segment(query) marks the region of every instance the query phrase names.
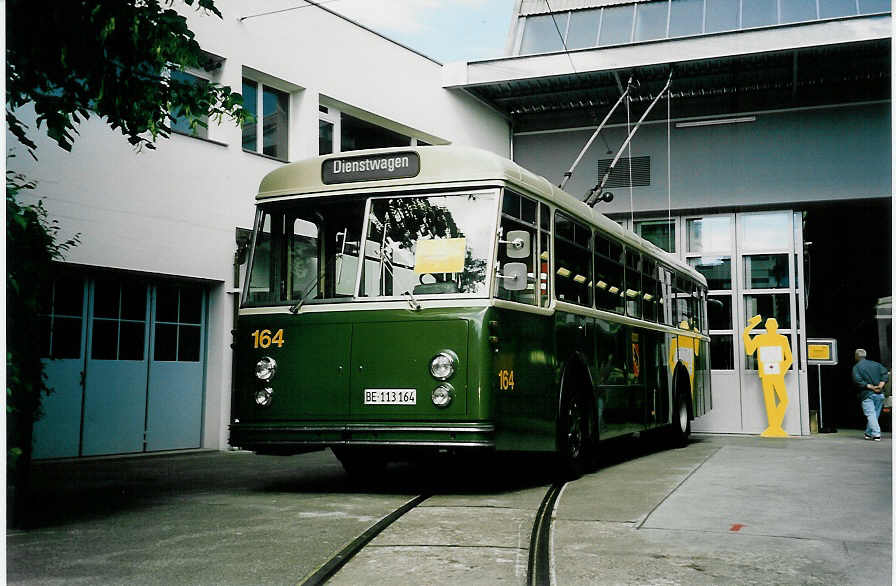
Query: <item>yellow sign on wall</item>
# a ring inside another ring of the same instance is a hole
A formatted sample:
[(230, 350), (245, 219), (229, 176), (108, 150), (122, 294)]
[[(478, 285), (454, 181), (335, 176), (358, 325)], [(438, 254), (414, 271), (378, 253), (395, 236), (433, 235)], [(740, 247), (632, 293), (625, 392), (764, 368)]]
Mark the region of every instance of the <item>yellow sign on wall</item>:
[(834, 365), (838, 364), (837, 342), (835, 339), (821, 338), (807, 339), (807, 352), (808, 364), (813, 365)]
[(827, 345), (822, 345), (808, 344), (808, 358), (812, 360), (831, 360), (831, 348)]
[(421, 239), (417, 241), (416, 248), (414, 272), (418, 274), (435, 273), (454, 273), (463, 271), (466, 249), (466, 238), (450, 238), (448, 239)]

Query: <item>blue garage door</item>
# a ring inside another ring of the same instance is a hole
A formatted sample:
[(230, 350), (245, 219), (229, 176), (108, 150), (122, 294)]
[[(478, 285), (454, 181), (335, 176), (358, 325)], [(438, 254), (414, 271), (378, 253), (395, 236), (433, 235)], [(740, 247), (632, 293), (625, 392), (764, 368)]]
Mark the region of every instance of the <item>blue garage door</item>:
[(35, 427), (35, 458), (69, 457), (127, 453), (199, 447), (201, 442), (204, 377), (206, 294), (203, 286), (195, 284), (154, 282), (130, 275), (105, 275), (93, 277), (63, 277), (57, 280), (44, 314), (48, 384), (55, 391), (44, 400), (44, 416)]

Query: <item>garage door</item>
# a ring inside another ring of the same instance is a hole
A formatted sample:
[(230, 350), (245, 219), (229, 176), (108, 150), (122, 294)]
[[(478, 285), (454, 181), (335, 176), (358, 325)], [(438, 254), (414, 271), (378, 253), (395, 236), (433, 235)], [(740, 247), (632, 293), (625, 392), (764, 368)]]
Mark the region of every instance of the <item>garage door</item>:
[(206, 309), (206, 292), (202, 285), (172, 282), (150, 281), (133, 275), (105, 275), (95, 276), (67, 276), (56, 280), (43, 317), (48, 385), (55, 391), (44, 400), (44, 416), (35, 427), (35, 458), (47, 458), (100, 455), (176, 449), (197, 448), (201, 443)]

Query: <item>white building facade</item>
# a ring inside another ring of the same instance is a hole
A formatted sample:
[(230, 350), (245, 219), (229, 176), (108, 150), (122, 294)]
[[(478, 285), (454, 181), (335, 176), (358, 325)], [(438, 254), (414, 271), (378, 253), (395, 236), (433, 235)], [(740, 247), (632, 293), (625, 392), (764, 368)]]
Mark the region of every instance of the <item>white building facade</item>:
[(444, 90), (441, 64), (320, 7), (308, 5), (292, 10), (295, 1), (217, 0), (224, 19), (183, 9), (202, 48), (221, 63), (216, 72), (191, 71), (189, 75), (218, 82), (243, 93), (247, 107), (256, 113), (256, 122), (241, 128), (225, 120), (193, 135), (186, 125), (154, 149), (137, 151), (96, 117), (82, 124), (70, 154), (35, 131), (37, 162), (10, 137), (8, 167), (38, 182), (36, 194), (60, 223), (63, 235), (80, 234), (80, 243), (67, 256), (43, 310), (44, 350), (52, 395), (44, 401), (45, 416), (35, 425), (35, 458), (57, 458), (195, 448), (227, 448), (231, 387), (231, 344), (244, 230), (252, 227), (254, 194), (263, 175), (285, 163), (330, 152), (405, 144), (453, 144), (475, 146), (509, 157), (510, 129), (507, 118), (473, 96)]

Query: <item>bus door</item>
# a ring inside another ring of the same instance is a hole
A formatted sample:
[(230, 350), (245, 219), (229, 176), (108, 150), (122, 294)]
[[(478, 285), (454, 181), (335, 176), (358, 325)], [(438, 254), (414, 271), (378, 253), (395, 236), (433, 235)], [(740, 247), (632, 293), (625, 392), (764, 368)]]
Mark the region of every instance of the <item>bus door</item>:
[(633, 331), (630, 327), (612, 321), (598, 319), (596, 323), (597, 327), (597, 346), (596, 383), (599, 389), (598, 402), (600, 436), (602, 439), (643, 430), (644, 422), (643, 350), (644, 346), (643, 335)]
[(642, 331), (640, 336), (643, 341), (640, 348), (641, 356), (641, 367), (644, 374), (645, 396), (645, 420), (648, 427), (660, 426), (670, 422), (670, 408), (669, 377), (667, 365), (667, 334), (653, 331)]
[[(494, 407), (500, 430), (496, 438), (498, 449), (525, 450), (549, 450), (554, 448), (554, 416), (556, 412), (558, 380), (554, 320), (550, 310), (551, 215), (548, 206), (507, 190), (503, 197), (499, 239), (506, 242), (498, 245), (497, 260), (499, 268), (511, 263), (524, 263), (528, 277), (526, 287), (521, 290), (509, 290), (499, 278), (496, 289), (496, 298), (514, 304), (495, 308), (489, 320), (489, 334), (496, 345), (493, 361), (492, 388), (495, 393)], [(508, 248), (507, 240), (512, 232), (524, 231), (530, 234), (530, 246), (526, 255)]]

